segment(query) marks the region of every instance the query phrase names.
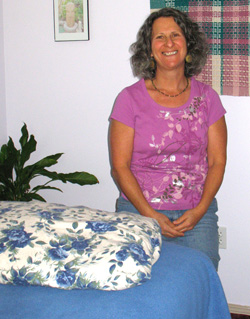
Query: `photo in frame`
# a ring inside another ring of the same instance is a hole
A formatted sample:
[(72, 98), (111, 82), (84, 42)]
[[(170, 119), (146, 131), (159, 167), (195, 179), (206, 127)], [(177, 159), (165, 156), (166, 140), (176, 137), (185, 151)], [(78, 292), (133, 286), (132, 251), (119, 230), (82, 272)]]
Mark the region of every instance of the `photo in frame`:
[(54, 35), (55, 41), (84, 41), (89, 40), (89, 29), (88, 0), (54, 0)]

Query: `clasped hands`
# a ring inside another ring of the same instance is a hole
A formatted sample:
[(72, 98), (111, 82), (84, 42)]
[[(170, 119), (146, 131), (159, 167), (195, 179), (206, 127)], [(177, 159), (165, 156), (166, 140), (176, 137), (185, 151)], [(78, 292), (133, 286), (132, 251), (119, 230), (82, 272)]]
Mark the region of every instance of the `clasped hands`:
[(202, 217), (204, 215), (195, 208), (192, 209), (188, 210), (180, 217), (172, 222), (168, 217), (161, 213), (156, 212), (155, 216), (153, 218), (157, 220), (161, 228), (162, 234), (163, 235), (167, 237), (173, 238), (178, 237), (183, 237), (186, 231), (192, 230)]

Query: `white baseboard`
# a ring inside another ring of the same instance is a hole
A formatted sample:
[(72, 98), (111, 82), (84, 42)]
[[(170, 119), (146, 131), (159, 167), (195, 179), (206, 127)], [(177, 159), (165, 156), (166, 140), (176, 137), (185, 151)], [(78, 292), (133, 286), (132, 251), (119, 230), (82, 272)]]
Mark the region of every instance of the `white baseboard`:
[(244, 306), (232, 304), (227, 305), (229, 306), (230, 313), (239, 314), (246, 315), (250, 315), (250, 306)]

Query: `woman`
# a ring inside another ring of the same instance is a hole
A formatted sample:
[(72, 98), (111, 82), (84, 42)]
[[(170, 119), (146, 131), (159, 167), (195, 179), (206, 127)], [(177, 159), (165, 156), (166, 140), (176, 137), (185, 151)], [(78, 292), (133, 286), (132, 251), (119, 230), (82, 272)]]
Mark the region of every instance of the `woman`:
[(215, 196), (222, 182), (226, 163), (226, 144), (227, 136), (224, 116), (225, 112), (218, 95), (212, 88), (196, 80), (193, 76), (199, 74), (206, 61), (208, 49), (204, 34), (194, 22), (185, 14), (175, 9), (165, 8), (151, 14), (146, 20), (138, 33), (137, 40), (131, 47), (132, 55), (131, 62), (134, 74), (141, 79), (136, 83), (124, 89), (118, 96), (111, 116), (110, 137), (112, 168), (112, 174), (121, 190), (122, 194), (117, 203), (117, 211), (129, 211), (153, 218), (159, 222), (165, 240), (200, 250), (209, 256), (217, 270), (219, 261), (218, 246), (217, 205)]

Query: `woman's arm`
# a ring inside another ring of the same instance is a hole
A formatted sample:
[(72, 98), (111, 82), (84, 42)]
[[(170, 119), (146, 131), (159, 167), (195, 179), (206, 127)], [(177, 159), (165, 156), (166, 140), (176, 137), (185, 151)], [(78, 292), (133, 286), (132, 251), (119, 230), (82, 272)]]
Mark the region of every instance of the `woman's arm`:
[(208, 146), (207, 150), (208, 158), (208, 173), (205, 182), (203, 192), (200, 203), (196, 207), (185, 212), (182, 217), (173, 222), (177, 226), (175, 230), (181, 231), (185, 231), (193, 229), (194, 227), (203, 216), (206, 212), (219, 189), (221, 185), (223, 180), (226, 163), (227, 130), (224, 116), (209, 127), (208, 132)]
[(119, 187), (129, 200), (135, 207), (139, 211), (141, 215), (153, 218), (159, 222), (163, 235), (170, 237), (184, 236), (182, 232), (175, 230), (175, 226), (173, 224), (166, 216), (157, 212), (150, 206), (145, 198), (137, 181), (130, 169), (131, 159), (133, 150), (134, 134), (134, 129), (116, 120), (112, 120), (110, 128), (110, 142), (111, 154), (112, 170), (112, 174)]

